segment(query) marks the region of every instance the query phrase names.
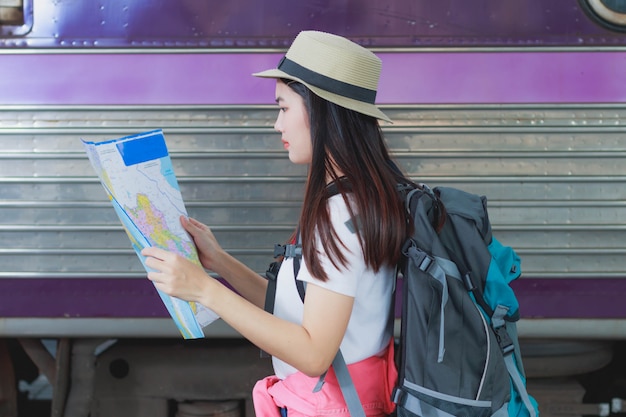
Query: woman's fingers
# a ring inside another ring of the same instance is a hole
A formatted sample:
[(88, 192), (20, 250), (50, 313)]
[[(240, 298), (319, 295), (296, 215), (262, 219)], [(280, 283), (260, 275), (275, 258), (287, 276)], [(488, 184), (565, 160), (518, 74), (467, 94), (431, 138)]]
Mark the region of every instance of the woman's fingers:
[(199, 221), (194, 218), (189, 217), (188, 219), (190, 223), (199, 228), (204, 230), (208, 229), (208, 226), (203, 223)]
[(142, 249), (141, 253), (144, 257), (153, 258), (161, 260), (163, 260), (172, 255), (171, 253), (167, 251), (157, 247), (148, 247), (143, 249)]
[(155, 271), (160, 272), (171, 272), (176, 270), (178, 262), (176, 254), (157, 247), (151, 247), (142, 249), (141, 254), (146, 257), (145, 262), (146, 266)]
[(197, 233), (203, 232), (209, 229), (206, 225), (194, 219), (189, 217), (181, 216), (181, 222), (183, 226), (190, 234), (194, 235)]

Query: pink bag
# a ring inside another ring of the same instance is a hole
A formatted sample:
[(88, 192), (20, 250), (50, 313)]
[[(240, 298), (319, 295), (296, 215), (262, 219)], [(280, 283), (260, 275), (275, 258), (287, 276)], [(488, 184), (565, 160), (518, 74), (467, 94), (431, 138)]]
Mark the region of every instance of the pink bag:
[[(326, 376), (323, 388), (317, 392), (312, 392), (319, 381), (319, 377), (309, 377), (300, 372), (291, 375), (282, 381), (275, 376), (270, 376), (258, 381), (253, 390), (253, 398), (255, 410), (257, 417), (280, 417), (280, 408), (287, 408), (289, 417), (311, 417), (318, 416), (349, 417), (350, 415), (334, 372), (331, 367)], [(381, 356), (374, 356), (347, 366), (367, 417), (385, 416), (391, 413), (396, 405), (391, 400), (391, 392), (397, 381), (397, 371), (395, 367), (393, 341), (392, 339), (385, 355)]]

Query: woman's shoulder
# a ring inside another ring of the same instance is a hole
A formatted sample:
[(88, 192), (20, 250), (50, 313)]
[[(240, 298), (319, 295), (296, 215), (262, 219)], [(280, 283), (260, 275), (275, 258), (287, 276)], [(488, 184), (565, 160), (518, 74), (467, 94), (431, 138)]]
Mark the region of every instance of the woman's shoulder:
[(348, 203), (340, 194), (329, 197), (328, 204), (331, 222), (335, 230), (342, 235), (347, 234), (355, 234), (356, 231), (355, 226), (355, 222), (358, 222), (358, 214), (355, 204), (351, 204), (356, 220), (351, 217), (351, 215), (348, 204), (352, 203), (352, 199), (348, 193), (347, 197)]
[(354, 198), (350, 194), (346, 194), (346, 198), (344, 200), (344, 196), (340, 194), (336, 194), (328, 198), (327, 202), (329, 211), (333, 218), (337, 216), (341, 217), (347, 215), (349, 218), (349, 212), (350, 214), (348, 203), (355, 211), (356, 207), (354, 203)]

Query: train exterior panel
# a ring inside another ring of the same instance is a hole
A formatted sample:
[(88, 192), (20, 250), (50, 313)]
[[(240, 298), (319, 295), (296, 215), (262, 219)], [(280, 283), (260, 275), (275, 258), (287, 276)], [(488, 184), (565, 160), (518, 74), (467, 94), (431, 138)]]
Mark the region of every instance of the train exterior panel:
[[(275, 66), (280, 52), (199, 52), (162, 51), (137, 54), (122, 52), (95, 53), (82, 51), (25, 53), (11, 50), (2, 54), (0, 139), (3, 143), (1, 173), (4, 219), (1, 233), (0, 280), (5, 333), (58, 332), (45, 321), (28, 318), (162, 318), (166, 316), (147, 280), (82, 150), (80, 139), (114, 138), (155, 128), (163, 128), (190, 213), (213, 225), (225, 246), (261, 273), (270, 259), (273, 243), (283, 241), (295, 224), (305, 171), (288, 163), (272, 128), (276, 110), (271, 106), (273, 83), (249, 76), (257, 69)], [(517, 284), (524, 318), (622, 318), (625, 312), (618, 300), (623, 295), (624, 247), (621, 236), (624, 207), (624, 147), (622, 141), (626, 84), (620, 82), (626, 61), (621, 51), (547, 51), (535, 52), (380, 52), (384, 65), (379, 101), (395, 122), (384, 127), (393, 152), (413, 178), (432, 184), (450, 185), (488, 195), (495, 232), (523, 255), (524, 276)], [(117, 296), (129, 299), (116, 308), (114, 301)], [(561, 302), (555, 304), (547, 300), (558, 292)], [(100, 328), (115, 333), (114, 323)], [(80, 332), (73, 322), (68, 328)], [(456, 72), (444, 68), (463, 68)]]
[[(232, 1), (210, 6), (191, 1), (107, 2), (0, 0), (0, 333), (0, 337), (88, 340), (92, 338), (175, 338), (180, 337), (143, 270), (83, 150), (80, 139), (110, 139), (154, 129), (163, 129), (189, 214), (210, 225), (225, 248), (262, 274), (271, 260), (273, 245), (288, 238), (297, 221), (306, 170), (290, 163), (272, 126), (276, 115), (273, 82), (252, 77), (253, 72), (275, 66), (300, 29), (326, 30), (342, 34), (373, 49), (384, 61), (378, 102), (395, 123), (382, 125), (392, 153), (413, 179), (431, 184), (453, 186), (487, 196), (495, 235), (521, 254), (523, 275), (514, 285), (521, 304), (520, 336), (527, 338), (623, 339), (626, 334), (626, 244), (624, 239), (626, 212), (626, 82), (626, 36), (622, 23), (626, 10), (617, 2), (537, 0), (509, 5), (498, 0), (438, 2), (381, 1), (343, 2)], [(206, 329), (207, 338), (229, 338), (238, 336), (219, 320)]]

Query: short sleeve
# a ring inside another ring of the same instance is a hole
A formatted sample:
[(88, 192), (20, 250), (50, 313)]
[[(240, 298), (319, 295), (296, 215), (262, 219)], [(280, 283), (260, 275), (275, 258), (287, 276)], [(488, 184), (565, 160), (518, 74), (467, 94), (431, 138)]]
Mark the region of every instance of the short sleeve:
[(343, 243), (340, 247), (346, 260), (345, 266), (335, 266), (325, 252), (318, 236), (316, 236), (316, 247), (320, 254), (320, 259), (322, 266), (328, 277), (328, 281), (322, 281), (312, 276), (307, 266), (306, 258), (302, 260), (302, 264), (297, 279), (302, 281), (307, 282), (344, 295), (355, 297), (357, 292), (358, 284), (358, 279), (365, 271), (365, 267), (362, 249), (354, 229), (347, 206), (341, 195), (337, 195), (329, 199), (329, 207), (332, 226)]

